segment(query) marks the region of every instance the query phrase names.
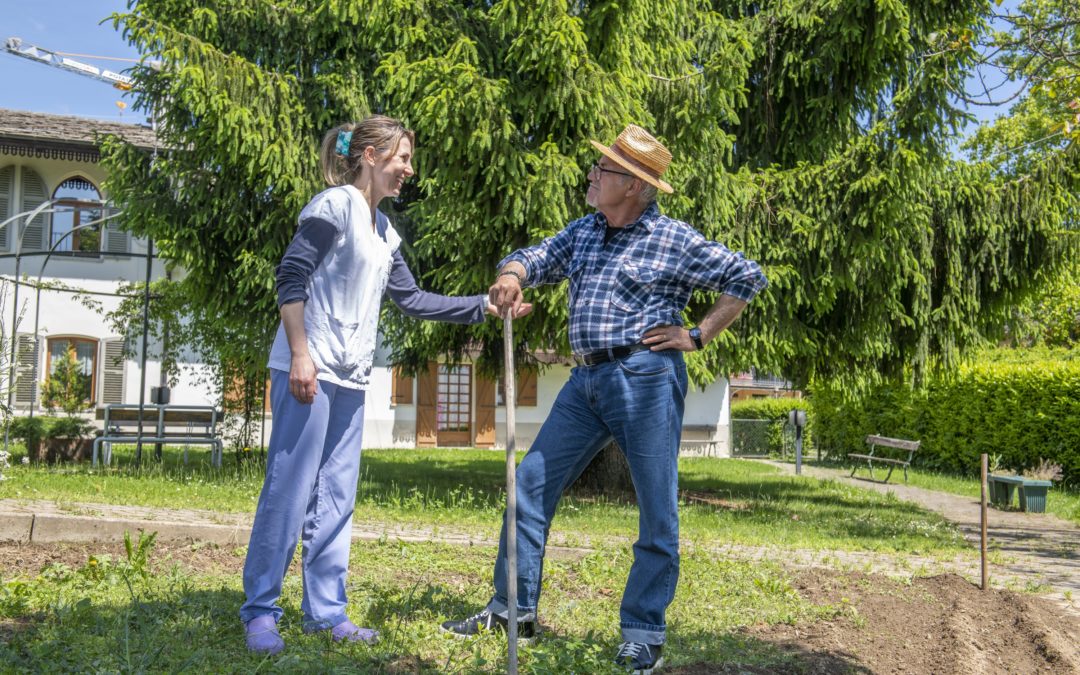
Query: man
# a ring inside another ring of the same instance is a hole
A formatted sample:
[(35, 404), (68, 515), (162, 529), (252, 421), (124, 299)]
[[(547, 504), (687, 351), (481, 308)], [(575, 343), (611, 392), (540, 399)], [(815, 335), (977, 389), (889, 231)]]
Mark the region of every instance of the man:
[[(517, 517), (519, 636), (534, 635), (547, 533), (560, 496), (586, 468), (597, 452), (614, 438), (628, 460), (639, 507), (639, 535), (620, 610), (622, 640), (615, 661), (635, 673), (648, 674), (661, 665), (666, 630), (665, 611), (674, 596), (679, 571), (677, 493), (677, 462), (688, 377), (681, 352), (699, 350), (729, 325), (767, 282), (758, 265), (707, 239), (689, 225), (661, 215), (655, 200), (657, 189), (670, 194), (674, 189), (661, 179), (671, 160), (671, 153), (644, 129), (630, 124), (610, 147), (591, 141), (603, 155), (590, 171), (587, 203), (597, 210), (534, 247), (518, 250), (504, 259), (488, 297), (503, 313), (522, 304), (522, 287), (570, 280), (570, 344), (577, 364), (517, 472)], [(505, 629), (507, 621), (505, 518), (494, 575), (494, 596), (483, 612), (466, 620), (445, 622), (442, 629), (463, 637), (488, 629)], [(684, 328), (681, 315), (695, 287), (722, 293), (696, 327)]]

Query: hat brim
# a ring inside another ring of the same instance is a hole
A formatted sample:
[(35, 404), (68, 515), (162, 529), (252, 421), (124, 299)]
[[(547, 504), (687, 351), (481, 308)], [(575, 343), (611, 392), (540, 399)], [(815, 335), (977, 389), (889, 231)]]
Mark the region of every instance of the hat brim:
[(667, 194), (673, 194), (674, 190), (668, 183), (644, 171), (626, 160), (626, 159), (615, 153), (608, 147), (594, 140), (590, 140), (590, 143), (599, 151), (607, 157), (629, 171), (636, 177), (646, 182)]

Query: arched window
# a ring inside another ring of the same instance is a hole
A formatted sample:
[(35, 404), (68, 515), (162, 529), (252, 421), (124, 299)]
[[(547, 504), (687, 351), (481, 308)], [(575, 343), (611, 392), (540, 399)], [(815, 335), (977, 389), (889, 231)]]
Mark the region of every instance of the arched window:
[(101, 236), (102, 228), (100, 223), (79, 229), (80, 227), (101, 219), (104, 214), (104, 205), (97, 187), (90, 181), (80, 176), (74, 176), (63, 181), (53, 193), (53, 199), (59, 200), (55, 206), (57, 212), (53, 213), (50, 246), (56, 245), (55, 251), (90, 254), (98, 254), (101, 249)]

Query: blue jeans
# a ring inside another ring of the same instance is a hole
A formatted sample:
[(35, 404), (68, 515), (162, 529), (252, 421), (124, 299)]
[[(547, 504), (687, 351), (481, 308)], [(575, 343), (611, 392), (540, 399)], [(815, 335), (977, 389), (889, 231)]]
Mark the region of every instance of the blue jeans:
[[(633, 547), (634, 559), (626, 584), (620, 611), (622, 640), (655, 644), (664, 644), (666, 631), (665, 612), (673, 598), (679, 574), (677, 491), (677, 462), (687, 384), (686, 368), (680, 351), (640, 351), (614, 362), (575, 368), (516, 473), (517, 527), (518, 615), (521, 620), (535, 619), (541, 588), (543, 556), (550, 525), (560, 496), (613, 437), (627, 458), (639, 505), (639, 538)], [(495, 593), (487, 608), (505, 618), (507, 612), (506, 521), (505, 516), (494, 573)]]
[(246, 600), (239, 612), (243, 622), (271, 613), (277, 622), (284, 612), (278, 604), (284, 577), (296, 548), (298, 538), (302, 538), (303, 599), (302, 604), (304, 629), (315, 630), (333, 627), (347, 619), (345, 586), (351, 539), (351, 527), (360, 467), (365, 391), (346, 388), (318, 380), (316, 397), (311, 405), (300, 404), (289, 391), (287, 372), (271, 368), (271, 404), (274, 422), (269, 444), (266, 475), (255, 515), (243, 575)]

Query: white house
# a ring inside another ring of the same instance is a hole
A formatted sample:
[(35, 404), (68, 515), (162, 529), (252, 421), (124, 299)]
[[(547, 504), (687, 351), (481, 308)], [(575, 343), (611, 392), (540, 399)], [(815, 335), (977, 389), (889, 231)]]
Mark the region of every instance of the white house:
[[(156, 142), (150, 128), (71, 117), (0, 109), (0, 223), (50, 202), (47, 209), (29, 222), (22, 217), (0, 230), (0, 322), (8, 345), (15, 323), (18, 381), (10, 395), (17, 415), (40, 408), (39, 388), (57, 356), (73, 346), (88, 378), (87, 395), (98, 408), (111, 403), (138, 403), (142, 374), (139, 358), (122, 358), (122, 339), (109, 330), (103, 314), (120, 304), (114, 295), (122, 283), (146, 280), (146, 243), (117, 228), (118, 218), (97, 226), (91, 223), (106, 216), (107, 193), (94, 135), (113, 132), (148, 150)], [(389, 350), (379, 347), (367, 403), (364, 447), (503, 446), (505, 410), (497, 384), (478, 376), (470, 364), (433, 364), (418, 378), (398, 377), (387, 361)], [(686, 401), (684, 436), (686, 449), (729, 455), (728, 381), (719, 380), (702, 391), (692, 390)], [(571, 367), (556, 359), (540, 374), (521, 372), (518, 377), (517, 437), (520, 448), (529, 446)], [(217, 405), (222, 397), (199, 379), (204, 366), (189, 362), (180, 383), (172, 389), (171, 402), (188, 405)], [(162, 384), (160, 363), (148, 358), (145, 376), (146, 388)], [(150, 268), (152, 280), (166, 273), (162, 261), (154, 259)], [(101, 307), (91, 310), (81, 299), (90, 296)], [(14, 279), (19, 278), (17, 307)], [(273, 421), (267, 416), (266, 433)]]

